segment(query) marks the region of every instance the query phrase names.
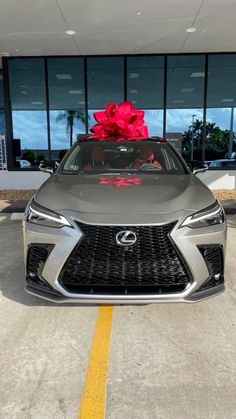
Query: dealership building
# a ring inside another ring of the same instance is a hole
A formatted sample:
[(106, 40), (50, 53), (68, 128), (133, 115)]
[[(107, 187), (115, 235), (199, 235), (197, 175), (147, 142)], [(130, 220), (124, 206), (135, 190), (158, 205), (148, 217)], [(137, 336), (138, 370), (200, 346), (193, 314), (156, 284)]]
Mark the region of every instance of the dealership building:
[(212, 189), (236, 189), (236, 28), (234, 22), (236, 3), (229, 0), (178, 1), (178, 11), (175, 0), (159, 1), (113, 2), (99, 1), (99, 8), (92, 0), (81, 4), (77, 1), (5, 1), (1, 3), (2, 12), (0, 18), (0, 44), (2, 56), (2, 69), (0, 75), (0, 189), (25, 189), (36, 188), (49, 176), (39, 171), (39, 163), (48, 159), (59, 160), (81, 134), (88, 133), (94, 122), (93, 112), (104, 108), (110, 102), (131, 101), (135, 107), (145, 110), (145, 121), (148, 126), (150, 135), (165, 137), (177, 148), (187, 162), (191, 160), (202, 160), (210, 169), (199, 177)]

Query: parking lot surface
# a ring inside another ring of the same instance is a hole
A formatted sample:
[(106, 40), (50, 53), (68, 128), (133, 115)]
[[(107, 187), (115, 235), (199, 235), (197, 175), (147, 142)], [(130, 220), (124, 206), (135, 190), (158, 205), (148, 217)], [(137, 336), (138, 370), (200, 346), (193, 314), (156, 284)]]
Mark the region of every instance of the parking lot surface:
[[(110, 340), (110, 354), (108, 360), (107, 382), (105, 414), (106, 419), (187, 419), (191, 418), (208, 419), (227, 419), (236, 418), (236, 216), (230, 216), (229, 221), (226, 272), (226, 292), (220, 296), (195, 304), (169, 304), (142, 306), (117, 306), (113, 308), (113, 316)], [(0, 348), (0, 419), (66, 419), (79, 418), (81, 402), (85, 384), (88, 365), (91, 359), (91, 348), (99, 310), (97, 306), (85, 307), (74, 305), (58, 306), (26, 294), (24, 290), (24, 271), (23, 260), (22, 227), (20, 220), (11, 220), (9, 216), (0, 216), (0, 319), (1, 325)], [(96, 365), (96, 356), (91, 372), (102, 366)], [(87, 392), (94, 382), (87, 381)], [(86, 418), (98, 418), (95, 413)]]

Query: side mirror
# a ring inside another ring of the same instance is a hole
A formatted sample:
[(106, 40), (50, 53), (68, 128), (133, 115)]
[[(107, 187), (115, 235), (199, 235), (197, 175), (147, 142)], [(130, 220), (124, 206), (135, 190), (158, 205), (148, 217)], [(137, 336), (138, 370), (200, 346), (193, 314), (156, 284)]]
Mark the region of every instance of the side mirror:
[(205, 163), (204, 165), (201, 161), (191, 161), (188, 165), (190, 168), (193, 174), (202, 173), (206, 172), (207, 169), (208, 171), (208, 167)]
[(55, 172), (59, 165), (59, 163), (54, 161), (47, 160), (39, 164), (39, 170), (45, 173), (49, 173), (51, 175)]

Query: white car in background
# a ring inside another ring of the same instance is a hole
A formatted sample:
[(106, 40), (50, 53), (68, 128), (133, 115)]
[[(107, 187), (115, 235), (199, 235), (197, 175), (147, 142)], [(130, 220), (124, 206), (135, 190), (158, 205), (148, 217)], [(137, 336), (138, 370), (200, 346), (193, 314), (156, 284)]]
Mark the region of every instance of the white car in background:
[(15, 160), (20, 163), (20, 168), (27, 168), (31, 167), (31, 163), (29, 161), (25, 160), (17, 159), (19, 160)]
[(212, 168), (230, 169), (236, 169), (236, 160), (234, 159), (220, 159), (222, 160), (218, 160), (212, 161), (209, 165), (210, 170)]

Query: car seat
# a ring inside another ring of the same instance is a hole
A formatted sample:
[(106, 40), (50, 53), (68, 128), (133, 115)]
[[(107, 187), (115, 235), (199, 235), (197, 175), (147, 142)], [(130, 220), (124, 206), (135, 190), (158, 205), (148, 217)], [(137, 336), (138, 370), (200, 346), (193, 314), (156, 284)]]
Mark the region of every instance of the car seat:
[(145, 144), (142, 149), (139, 155), (136, 159), (129, 167), (133, 169), (139, 169), (142, 165), (147, 164), (149, 163), (158, 168), (162, 168), (162, 166), (155, 158), (155, 156), (151, 147), (147, 144)]
[(106, 162), (106, 157), (104, 152), (102, 148), (96, 145), (92, 148), (91, 157), (91, 161), (84, 166), (84, 170), (86, 171), (90, 171), (94, 169), (100, 169), (102, 168), (107, 169), (112, 167), (107, 163)]

